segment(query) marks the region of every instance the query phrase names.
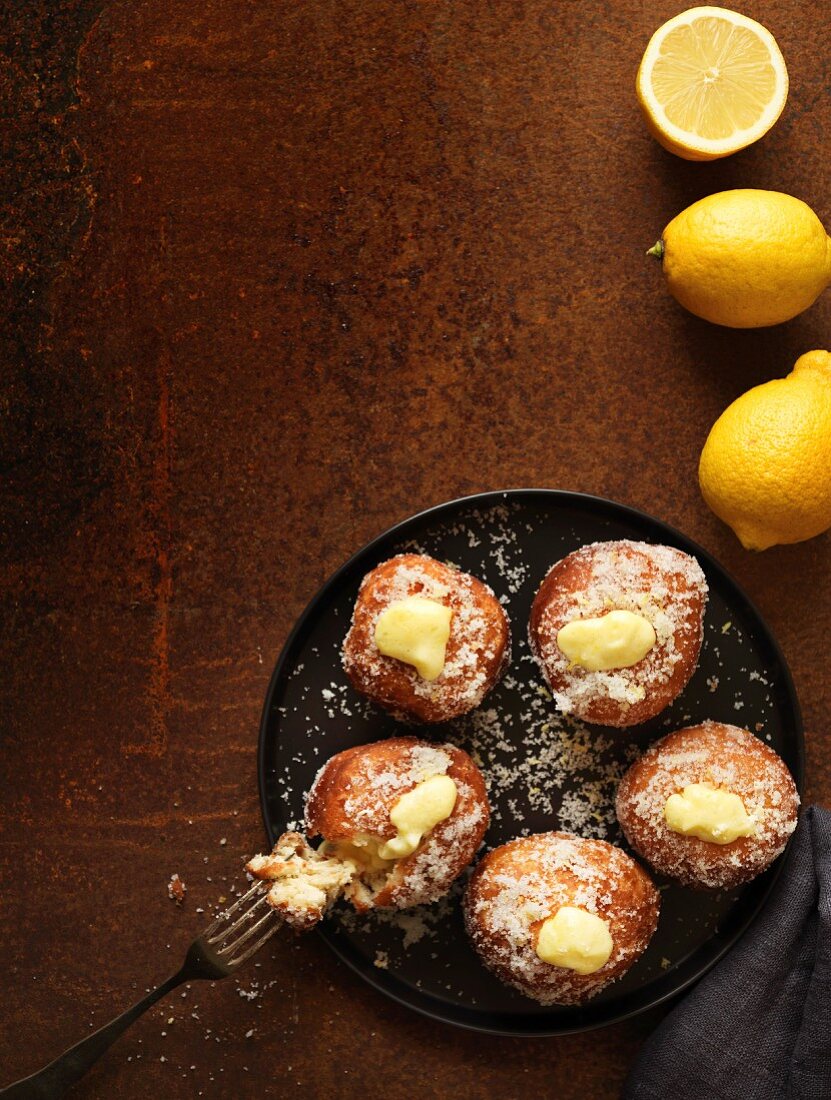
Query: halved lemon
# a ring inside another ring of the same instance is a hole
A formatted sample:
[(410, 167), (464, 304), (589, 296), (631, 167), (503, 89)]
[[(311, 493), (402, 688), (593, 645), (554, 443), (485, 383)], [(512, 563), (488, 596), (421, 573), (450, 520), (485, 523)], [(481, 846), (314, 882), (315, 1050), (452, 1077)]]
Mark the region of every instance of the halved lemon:
[(650, 40), (642, 59), (636, 82), (637, 97), (653, 136), (669, 151), (687, 160), (710, 160), (729, 155), (757, 141), (773, 126), (784, 108), (788, 91), (788, 77), (785, 62), (773, 35), (756, 21), (733, 11), (718, 7), (695, 7), (680, 14), (662, 25)]

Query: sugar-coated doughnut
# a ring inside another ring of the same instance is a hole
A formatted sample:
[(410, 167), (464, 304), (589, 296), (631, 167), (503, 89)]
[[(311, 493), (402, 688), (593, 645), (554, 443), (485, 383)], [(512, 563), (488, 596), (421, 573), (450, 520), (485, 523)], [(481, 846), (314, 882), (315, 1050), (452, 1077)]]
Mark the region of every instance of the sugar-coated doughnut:
[[(488, 826), (490, 809), (482, 773), (465, 751), (449, 744), (432, 744), (413, 737), (397, 737), (344, 750), (323, 764), (307, 796), (305, 816), (307, 836), (323, 838), (316, 850), (299, 833), (283, 833), (270, 856), (257, 856), (246, 865), (251, 874), (273, 883), (268, 899), (288, 923), (302, 929), (316, 924), (339, 896), (347, 898), (358, 912), (378, 908), (400, 909), (439, 900), (473, 858)], [(408, 844), (414, 849), (399, 856), (386, 850), (402, 842), (400, 825), (396, 825), (396, 810), (402, 799), (440, 777), (449, 778), (451, 793), (445, 815), (423, 834), (409, 835)]]
[[(732, 888), (752, 879), (769, 866), (783, 850), (797, 823), (799, 797), (790, 772), (775, 751), (745, 729), (717, 722), (710, 721), (674, 732), (651, 745), (623, 776), (616, 797), (617, 817), (631, 847), (659, 872), (690, 886), (717, 889)], [(724, 843), (672, 830), (666, 819), (666, 805), (671, 796), (677, 796), (694, 784), (739, 796), (750, 821), (752, 832)]]
[[(594, 543), (578, 549), (552, 566), (541, 584), (533, 603), (529, 625), (529, 641), (560, 711), (590, 723), (626, 728), (655, 717), (679, 695), (695, 670), (701, 646), (708, 587), (702, 569), (694, 558), (672, 547), (624, 540)], [(602, 620), (612, 611), (629, 613), (652, 628), (654, 643), (641, 659), (630, 666), (593, 670), (575, 663), (558, 644), (563, 628), (579, 620)]]
[[(437, 724), (475, 709), (500, 677), (509, 660), (509, 626), (504, 610), (490, 588), (478, 579), (422, 554), (402, 554), (378, 565), (363, 579), (343, 648), (343, 666), (354, 688), (401, 719)], [(437, 678), (427, 681), (412, 665), (380, 651), (376, 642), (376, 627), (383, 611), (411, 597), (434, 601), (452, 610), (443, 668)]]
[(411, 737), (398, 737), (343, 751), (332, 758), (321, 768), (309, 793), (306, 806), (306, 825), (309, 836), (319, 835), (329, 842), (349, 841), (359, 835), (388, 840), (397, 833), (389, 814), (398, 799), (424, 780), (437, 775), (449, 775), (457, 788), (457, 801), (450, 817), (436, 825), (412, 855), (399, 860), (376, 881), (359, 882), (349, 896), (356, 908), (402, 908), (434, 901), (444, 895), (464, 868), (472, 861), (489, 823), (489, 804), (482, 774), (466, 752), (450, 744), (434, 744)]
[[(581, 838), (569, 833), (551, 832), (516, 839), (493, 850), (480, 861), (469, 883), (464, 902), (465, 923), (472, 943), (485, 965), (509, 985), (542, 1004), (575, 1004), (589, 999), (625, 973), (645, 950), (657, 925), (660, 897), (649, 877), (625, 852), (603, 841)], [(543, 923), (565, 908), (577, 908), (602, 919), (611, 937), (611, 951), (606, 962), (591, 974), (543, 961), (537, 953)]]

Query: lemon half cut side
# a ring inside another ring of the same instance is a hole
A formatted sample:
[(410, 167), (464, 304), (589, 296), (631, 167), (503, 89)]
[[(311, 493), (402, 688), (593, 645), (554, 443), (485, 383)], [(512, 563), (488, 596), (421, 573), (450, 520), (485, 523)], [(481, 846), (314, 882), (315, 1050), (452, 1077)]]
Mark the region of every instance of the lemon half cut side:
[(784, 59), (772, 34), (755, 20), (721, 7), (695, 7), (680, 14), (662, 25), (650, 40), (642, 59), (636, 82), (638, 100), (654, 137), (668, 150), (687, 160), (712, 160), (732, 154), (758, 140), (773, 126), (784, 108), (788, 92), (788, 75)]

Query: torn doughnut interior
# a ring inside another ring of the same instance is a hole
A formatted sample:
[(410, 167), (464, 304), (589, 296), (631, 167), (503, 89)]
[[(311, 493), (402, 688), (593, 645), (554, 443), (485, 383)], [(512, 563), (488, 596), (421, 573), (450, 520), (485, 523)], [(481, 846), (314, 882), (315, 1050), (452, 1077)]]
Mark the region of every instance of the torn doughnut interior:
[(281, 835), (270, 855), (256, 855), (246, 864), (246, 868), (253, 876), (271, 884), (267, 897), (273, 908), (279, 912), (286, 923), (300, 930), (308, 929), (316, 925), (341, 894), (355, 873), (355, 865), (335, 858), (330, 858), (312, 848), (300, 834), (289, 832)]
[(256, 856), (246, 864), (246, 870), (256, 877), (272, 884), (267, 895), (269, 903), (279, 912), (286, 923), (300, 930), (307, 930), (317, 924), (340, 897), (346, 897), (358, 910), (372, 907), (376, 896), (388, 882), (396, 867), (399, 859), (382, 859), (378, 853), (385, 841), (369, 837), (356, 837), (349, 841), (324, 841), (316, 850), (298, 833), (284, 833), (270, 854)]

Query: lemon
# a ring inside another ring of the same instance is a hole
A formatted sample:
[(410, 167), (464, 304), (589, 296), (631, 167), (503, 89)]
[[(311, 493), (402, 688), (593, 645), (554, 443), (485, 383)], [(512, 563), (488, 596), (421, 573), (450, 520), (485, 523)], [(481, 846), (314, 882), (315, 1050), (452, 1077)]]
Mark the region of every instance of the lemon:
[(669, 20), (653, 35), (643, 56), (636, 80), (637, 97), (653, 136), (669, 151), (688, 160), (711, 160), (731, 154), (758, 140), (773, 126), (784, 108), (788, 92), (788, 74), (782, 54), (772, 34), (755, 21), (730, 10), (717, 7), (695, 7)]
[(715, 422), (700, 457), (699, 480), (704, 499), (714, 513), (731, 527), (747, 549), (762, 550), (774, 545), (795, 543), (814, 537), (831, 527), (831, 353), (817, 349), (799, 357), (791, 374), (755, 387), (736, 399)]
[(831, 242), (816, 214), (803, 201), (781, 192), (753, 189), (740, 189), (715, 193), (687, 207), (667, 225), (659, 242), (647, 253), (662, 258), (669, 289), (680, 304), (698, 316), (715, 323), (736, 328), (765, 327), (788, 320), (810, 307), (831, 280)]

